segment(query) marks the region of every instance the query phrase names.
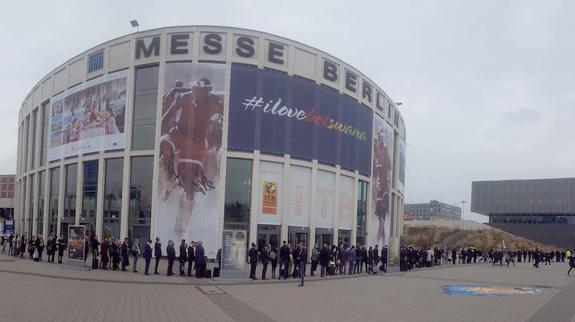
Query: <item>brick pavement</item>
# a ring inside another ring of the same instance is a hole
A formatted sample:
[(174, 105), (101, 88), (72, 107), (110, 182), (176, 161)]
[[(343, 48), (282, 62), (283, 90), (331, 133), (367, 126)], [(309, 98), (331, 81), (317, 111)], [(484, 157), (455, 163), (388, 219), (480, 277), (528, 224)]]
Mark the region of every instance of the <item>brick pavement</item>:
[[(146, 283), (147, 278), (141, 274), (96, 271), (82, 272), (61, 269), (54, 265), (24, 261), (7, 262), (5, 257), (0, 257), (0, 321), (260, 321), (351, 321), (526, 321), (530, 319), (552, 321), (574, 320), (570, 306), (575, 288), (575, 278), (566, 276), (567, 264), (555, 263), (550, 267), (533, 268), (528, 264), (519, 264), (516, 268), (494, 267), (484, 264), (415, 271), (396, 276), (366, 276), (359, 278), (308, 281), (305, 287), (297, 287), (297, 280), (279, 283), (252, 283), (236, 285), (216, 285), (225, 294), (206, 294), (195, 286), (185, 285), (196, 279), (180, 278), (152, 277), (158, 284)], [(442, 285), (463, 283), (492, 284), (496, 286), (539, 286), (542, 292), (535, 295), (521, 295), (501, 297), (473, 297), (451, 296), (442, 293)], [(29, 274), (40, 268), (51, 274), (57, 272), (56, 278)], [(109, 277), (108, 282), (80, 280), (90, 275), (97, 275), (99, 279)], [(3, 272), (18, 269), (25, 272), (19, 274)]]

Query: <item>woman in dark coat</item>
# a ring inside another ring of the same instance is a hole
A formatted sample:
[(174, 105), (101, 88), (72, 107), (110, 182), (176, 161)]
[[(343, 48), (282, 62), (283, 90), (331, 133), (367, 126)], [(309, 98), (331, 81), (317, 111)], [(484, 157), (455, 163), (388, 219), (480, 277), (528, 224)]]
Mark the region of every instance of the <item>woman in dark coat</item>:
[(129, 250), (130, 248), (128, 244), (128, 238), (125, 238), (124, 241), (121, 246), (122, 267), (122, 271), (127, 271), (125, 267), (129, 266)]
[(67, 246), (65, 238), (61, 235), (58, 239), (57, 241), (58, 255), (58, 263), (61, 264), (65, 248)]
[(112, 268), (115, 272), (116, 271), (119, 269), (119, 263), (120, 261), (119, 256), (119, 252), (118, 241), (113, 239), (112, 240), (110, 247), (110, 254), (112, 258)]
[(54, 235), (51, 235), (47, 241), (46, 248), (47, 248), (48, 262), (53, 263), (54, 263), (54, 257), (56, 249), (56, 240)]
[(28, 244), (28, 248), (29, 258), (32, 259), (33, 255), (36, 245), (36, 237), (34, 236), (32, 236), (29, 241)]
[(42, 261), (42, 256), (45, 246), (44, 242), (40, 234), (37, 237), (35, 247), (36, 245), (36, 249), (38, 252), (38, 261)]

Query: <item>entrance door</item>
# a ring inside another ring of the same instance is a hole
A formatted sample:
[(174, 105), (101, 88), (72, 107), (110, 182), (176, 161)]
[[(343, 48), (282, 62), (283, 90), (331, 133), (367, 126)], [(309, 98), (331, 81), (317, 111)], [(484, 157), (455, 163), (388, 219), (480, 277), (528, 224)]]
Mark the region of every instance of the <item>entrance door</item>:
[(308, 245), (308, 234), (306, 233), (296, 233), (295, 236), (295, 243), (298, 244), (300, 243), (298, 242), (304, 241), (305, 244)]
[(332, 245), (333, 243), (333, 234), (322, 234), (322, 246), (323, 244)]

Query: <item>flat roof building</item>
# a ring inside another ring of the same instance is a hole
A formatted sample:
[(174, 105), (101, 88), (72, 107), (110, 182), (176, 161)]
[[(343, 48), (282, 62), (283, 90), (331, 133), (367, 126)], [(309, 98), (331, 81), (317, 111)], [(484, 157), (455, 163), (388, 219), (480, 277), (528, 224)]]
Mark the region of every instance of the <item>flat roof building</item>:
[(431, 200), (427, 203), (405, 204), (405, 210), (406, 214), (413, 216), (415, 220), (429, 220), (438, 219), (457, 220), (461, 220), (461, 209), (462, 208), (445, 203), (435, 200)]
[(554, 179), (509, 180), (495, 181), (476, 181), (472, 183), (472, 192), (471, 211), (477, 213), (489, 216), (489, 225), (523, 237), (535, 240), (542, 243), (572, 249), (575, 245), (575, 216), (575, 178), (558, 178)]

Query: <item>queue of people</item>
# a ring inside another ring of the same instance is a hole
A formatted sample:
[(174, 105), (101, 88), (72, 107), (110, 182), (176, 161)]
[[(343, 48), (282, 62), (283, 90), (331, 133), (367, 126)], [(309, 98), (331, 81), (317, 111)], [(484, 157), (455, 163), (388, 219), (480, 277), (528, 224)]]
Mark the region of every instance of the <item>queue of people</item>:
[(56, 238), (56, 236), (52, 235), (45, 242), (41, 235), (33, 235), (29, 237), (25, 232), (22, 236), (12, 234), (0, 236), (0, 246), (2, 249), (2, 254), (7, 254), (11, 256), (18, 256), (21, 258), (28, 256), (30, 260), (39, 261), (43, 261), (44, 251), (46, 251), (47, 261), (54, 264), (55, 258), (55, 254), (58, 253), (58, 263), (62, 263), (63, 255), (67, 245), (67, 240), (62, 236)]

